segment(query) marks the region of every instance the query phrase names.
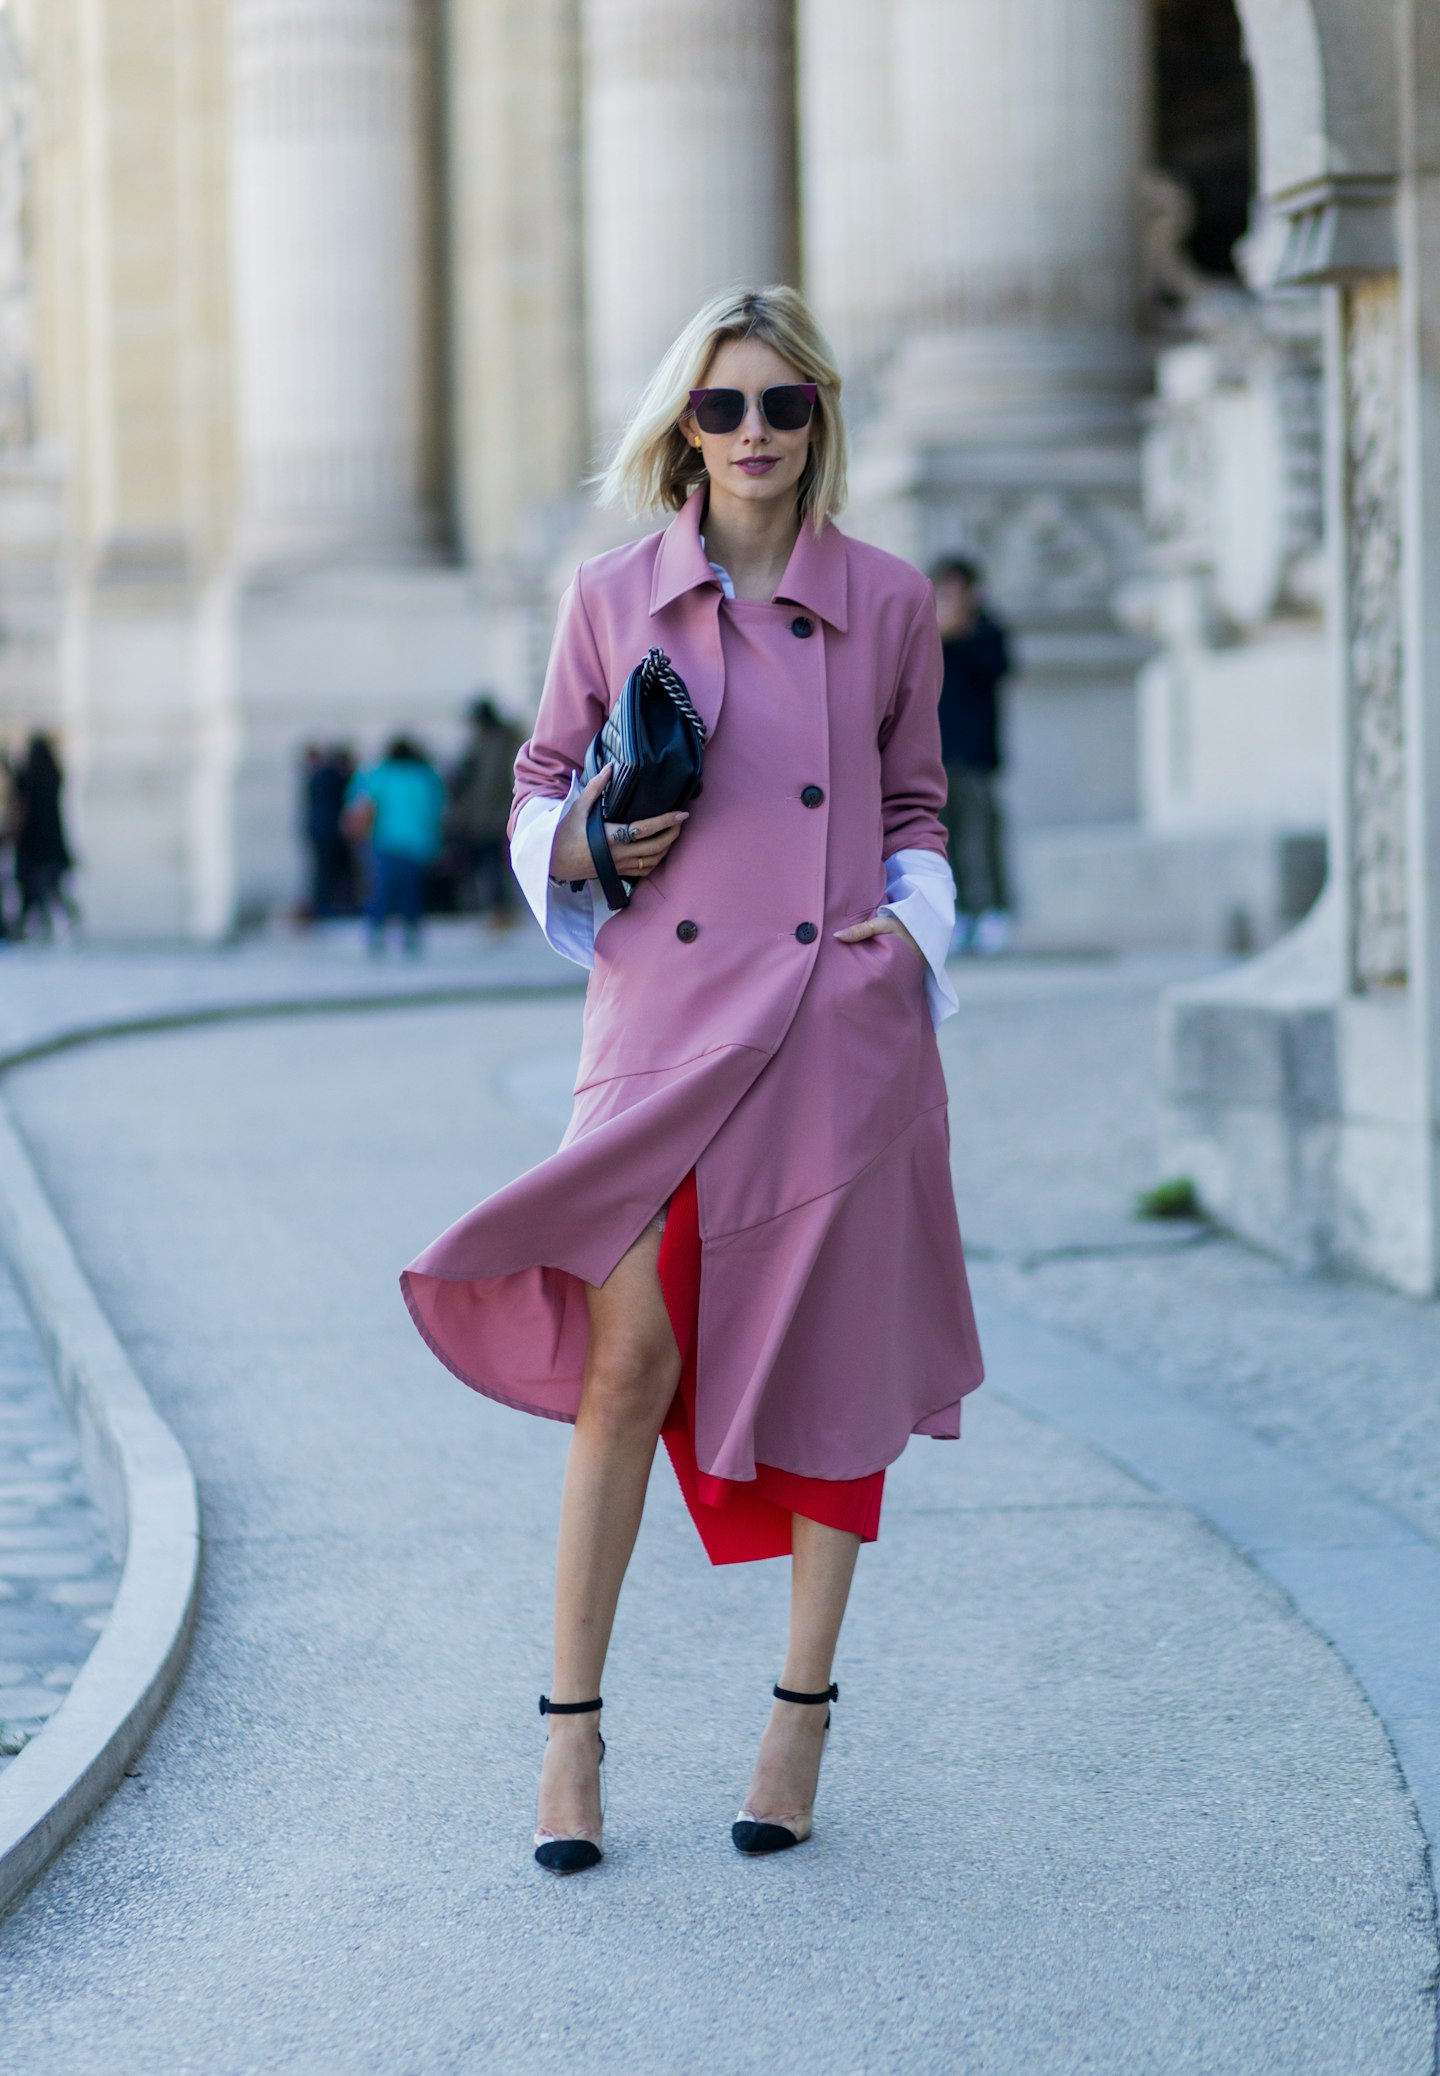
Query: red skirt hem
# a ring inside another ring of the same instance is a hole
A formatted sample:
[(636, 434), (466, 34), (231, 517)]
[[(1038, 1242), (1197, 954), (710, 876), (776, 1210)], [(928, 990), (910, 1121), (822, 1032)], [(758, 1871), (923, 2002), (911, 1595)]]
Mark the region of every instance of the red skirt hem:
[(698, 1324), (702, 1252), (695, 1171), (692, 1167), (671, 1197), (660, 1247), (658, 1267), (663, 1296), (682, 1358), (682, 1377), (661, 1433), (682, 1493), (712, 1565), (735, 1563), (791, 1554), (794, 1514), (858, 1535), (865, 1543), (877, 1540), (885, 1470), (850, 1480), (817, 1479), (758, 1463), (753, 1481), (728, 1480), (699, 1470), (694, 1444)]

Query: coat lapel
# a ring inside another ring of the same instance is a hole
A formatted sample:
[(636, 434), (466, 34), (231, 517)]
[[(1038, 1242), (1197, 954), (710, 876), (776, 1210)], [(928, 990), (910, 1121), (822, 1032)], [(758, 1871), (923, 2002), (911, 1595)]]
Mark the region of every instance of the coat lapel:
[(652, 577), (650, 607), (656, 642), (671, 658), (704, 722), (709, 739), (715, 732), (724, 699), (724, 664), (719, 623), (721, 587), (711, 571), (700, 538), (700, 525), (706, 501), (703, 493), (693, 494), (661, 534)]
[[(652, 574), (650, 612), (658, 630), (656, 637), (684, 680), (710, 735), (714, 732), (724, 700), (724, 664), (719, 621), (721, 586), (711, 570), (700, 535), (707, 500), (703, 491), (695, 491), (661, 534)], [(848, 626), (848, 568), (843, 535), (829, 522), (818, 533), (808, 522), (801, 527), (775, 597), (798, 604), (841, 633)]]

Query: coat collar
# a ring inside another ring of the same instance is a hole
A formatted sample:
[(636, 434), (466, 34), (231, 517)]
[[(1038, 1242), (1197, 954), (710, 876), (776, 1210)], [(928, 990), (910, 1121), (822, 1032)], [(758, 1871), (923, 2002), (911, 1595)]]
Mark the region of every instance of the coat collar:
[[(844, 535), (829, 521), (818, 535), (808, 520), (801, 528), (776, 594), (777, 599), (799, 604), (840, 632), (846, 631), (848, 616), (848, 572)], [(696, 490), (661, 534), (652, 580), (650, 610), (654, 614), (699, 585), (716, 585), (700, 536), (707, 496)]]

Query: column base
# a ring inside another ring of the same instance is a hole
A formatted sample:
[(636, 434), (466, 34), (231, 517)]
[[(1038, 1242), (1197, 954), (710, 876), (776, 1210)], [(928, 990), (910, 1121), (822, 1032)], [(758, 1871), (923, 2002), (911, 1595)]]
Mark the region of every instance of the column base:
[(1032, 830), (1019, 846), (1016, 872), (1025, 940), (1050, 949), (1246, 953), (1270, 946), (1299, 923), (1316, 901), (1325, 877), (1326, 843), (1324, 832), (1262, 828), (1160, 834), (1134, 823)]
[(881, 379), (880, 418), (908, 436), (928, 442), (960, 440), (992, 446), (1049, 447), (1057, 440), (1071, 446), (1109, 439), (1133, 447), (1138, 433), (1136, 405), (1150, 383), (1150, 358), (1135, 339), (1115, 332), (979, 325), (950, 331), (921, 333), (907, 340)]
[(1301, 1270), (1339, 1269), (1363, 1275), (1420, 1298), (1440, 1291), (1436, 1214), (1440, 1151), (1424, 1108), (1420, 1032), (1410, 992), (1356, 996), (1346, 990), (1340, 903), (1330, 888), (1309, 918), (1270, 952), (1221, 977), (1172, 989), (1161, 1007), (1159, 1034), (1161, 1095), (1160, 1160), (1164, 1176), (1189, 1176), (1208, 1214), (1225, 1228)]
[(253, 588), (370, 570), (445, 568), (450, 563), (436, 519), (418, 506), (412, 513), (378, 515), (371, 526), (361, 522), (341, 526), (319, 519), (312, 525), (273, 522), (253, 516), (243, 516), (235, 532), (232, 562), (243, 583)]
[(68, 775), (69, 831), (78, 862), (72, 884), (88, 937), (105, 941), (158, 942), (213, 940), (226, 934), (231, 916), (231, 780), (236, 754), (235, 722), (227, 697), (228, 612), (223, 590), (119, 582), (111, 577), (97, 589), (82, 588), (70, 600), (62, 684)]
[(74, 770), (75, 888), (90, 936), (109, 941), (219, 941), (242, 927), (292, 910), (305, 891), (306, 868), (300, 834), (300, 754), (307, 741), (344, 742), (366, 760), (403, 729), (443, 761), (459, 751), (469, 698), (491, 687), (521, 716), (534, 667), (503, 617), (486, 608), (473, 571), (393, 566), (303, 573), (290, 567), (282, 580), (223, 575), (203, 586), (115, 581), (79, 587), (70, 599), (61, 698)]
[(1154, 646), (1116, 622), (1111, 600), (1138, 562), (1141, 539), (1139, 419), (1136, 404), (1142, 359), (1130, 342), (1108, 336), (1071, 342), (1042, 333), (986, 333), (975, 339), (930, 336), (907, 345), (886, 376), (879, 411), (856, 437), (847, 528), (859, 536), (925, 568), (948, 554), (969, 554), (983, 566), (987, 596), (1015, 636), (1016, 674), (1006, 688), (1006, 801), (1017, 847), (1031, 832), (1064, 824), (1135, 822), (1139, 812), (1138, 674)]
[(286, 571), (283, 577), (248, 574), (237, 591), (233, 638), (234, 705), (242, 743), (234, 774), (234, 924), (245, 926), (293, 908), (305, 886), (305, 864), (298, 829), (299, 760), (306, 742), (344, 742), (367, 762), (399, 731), (414, 735), (430, 755), (447, 764), (462, 746), (466, 705), (480, 691), (497, 685), (496, 659), (474, 573), (463, 568), (394, 565)]

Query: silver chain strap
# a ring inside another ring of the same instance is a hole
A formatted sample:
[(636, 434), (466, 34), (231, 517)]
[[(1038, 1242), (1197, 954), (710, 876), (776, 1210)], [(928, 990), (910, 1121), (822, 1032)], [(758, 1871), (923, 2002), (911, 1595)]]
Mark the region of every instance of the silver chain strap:
[(707, 732), (702, 718), (695, 707), (683, 682), (675, 671), (666, 653), (658, 647), (651, 647), (642, 663), (642, 680), (647, 691), (657, 688), (665, 693), (695, 729), (702, 743), (706, 740)]

